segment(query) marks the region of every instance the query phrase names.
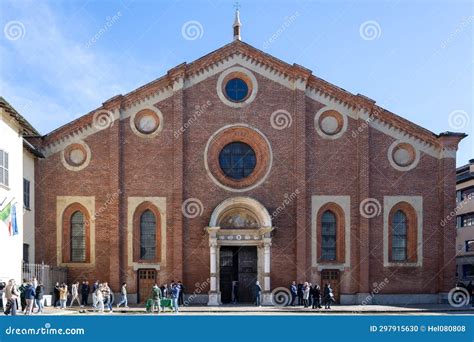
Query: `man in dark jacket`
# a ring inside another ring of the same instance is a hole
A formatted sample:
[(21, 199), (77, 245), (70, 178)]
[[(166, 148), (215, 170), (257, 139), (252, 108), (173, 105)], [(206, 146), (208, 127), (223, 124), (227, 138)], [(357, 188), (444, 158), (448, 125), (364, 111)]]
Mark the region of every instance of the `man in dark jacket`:
[(90, 292), (90, 288), (89, 284), (87, 280), (86, 280), (82, 282), (81, 289), (81, 307), (87, 306), (88, 298)]
[(184, 305), (184, 286), (181, 281), (178, 281), (177, 285), (179, 290), (178, 304), (180, 305)]
[(321, 291), (319, 285), (315, 284), (315, 285), (312, 290), (312, 300), (313, 298), (312, 305), (312, 309), (318, 308), (318, 309), (322, 308), (320, 302), (321, 304)]
[(291, 285), (290, 286), (290, 290), (292, 298), (291, 303), (290, 305), (293, 306), (295, 305), (295, 301), (297, 296), (297, 290), (296, 281), (293, 281)]
[(26, 304), (25, 291), (28, 284), (28, 283), (27, 279), (23, 279), (23, 282), (18, 289), (20, 293), (20, 300), (21, 308), (22, 312), (24, 312), (26, 308), (27, 302)]
[(36, 294), (35, 295), (35, 300), (37, 308), (37, 313), (42, 313), (44, 305), (43, 306), (44, 287), (42, 283), (40, 282), (39, 282), (35, 290)]
[(32, 312), (34, 302), (36, 293), (35, 289), (31, 283), (32, 282), (27, 282), (24, 290), (24, 294), (26, 303), (26, 308), (25, 315), (30, 315)]
[(59, 282), (56, 282), (54, 289), (53, 296), (53, 305), (55, 309), (58, 305), (60, 298), (60, 286)]
[(297, 286), (298, 305), (303, 305), (303, 284), (300, 282)]

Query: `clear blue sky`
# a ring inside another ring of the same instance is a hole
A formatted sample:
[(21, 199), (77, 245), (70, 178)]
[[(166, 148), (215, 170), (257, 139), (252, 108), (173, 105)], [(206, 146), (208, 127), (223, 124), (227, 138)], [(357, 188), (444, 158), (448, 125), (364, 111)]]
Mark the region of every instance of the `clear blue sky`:
[[(379, 105), (436, 133), (447, 131), (462, 131), (471, 135), (461, 143), (458, 155), (458, 166), (474, 157), (473, 55), (473, 1), (412, 1), (394, 0), (389, 1), (241, 1), (242, 39), (246, 42), (290, 63), (297, 63), (311, 69), (314, 74), (353, 93), (361, 93), (377, 101)], [(233, 1), (146, 1), (142, 0), (102, 1), (29, 1), (1, 1), (0, 23), (3, 31), (0, 41), (0, 93), (43, 134), (48, 132), (100, 106), (102, 102), (117, 94), (128, 92), (165, 74), (167, 70), (185, 61), (190, 62), (232, 41)], [(183, 36), (182, 26), (189, 21), (199, 22), (197, 36)]]

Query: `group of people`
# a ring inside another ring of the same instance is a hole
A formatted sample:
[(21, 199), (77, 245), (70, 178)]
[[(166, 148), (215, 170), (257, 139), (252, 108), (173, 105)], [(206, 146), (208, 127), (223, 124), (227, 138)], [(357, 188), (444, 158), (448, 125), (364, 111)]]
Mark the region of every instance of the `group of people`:
[[(66, 309), (69, 295), (70, 297), (69, 307), (73, 306), (75, 302), (82, 308), (88, 305), (88, 299), (90, 294), (92, 294), (92, 307), (102, 313), (107, 306), (109, 311), (113, 311), (112, 302), (113, 304), (113, 297), (112, 292), (107, 282), (100, 283), (98, 279), (92, 286), (92, 290), (88, 281), (84, 280), (81, 285), (77, 280), (71, 284), (70, 291), (69, 293), (68, 284), (56, 282), (54, 289), (53, 303), (55, 308), (59, 306), (60, 309)], [(117, 306), (123, 305), (128, 308), (126, 283), (123, 283), (121, 289), (121, 300)], [(79, 290), (81, 294), (79, 298)]]
[[(21, 311), (26, 315), (29, 315), (33, 313), (35, 308), (37, 309), (36, 313), (42, 313), (44, 306), (43, 300), (44, 292), (44, 285), (34, 277), (30, 280), (24, 279), (20, 286), (17, 285), (14, 279), (10, 279), (3, 289), (0, 289), (5, 292), (5, 297), (6, 301), (4, 314), (15, 316), (19, 307), (21, 307)], [(18, 301), (20, 302), (20, 306), (18, 305)]]
[(335, 300), (334, 294), (332, 289), (329, 283), (326, 283), (322, 291), (318, 284), (312, 285), (311, 283), (307, 282), (297, 284), (294, 280), (290, 286), (291, 297), (292, 296), (290, 305), (295, 306), (295, 302), (297, 301), (297, 305), (303, 305), (305, 308), (312, 307), (312, 309), (320, 309), (323, 307), (320, 305), (324, 303), (325, 309), (331, 309), (331, 305)]
[(171, 307), (174, 312), (177, 313), (179, 312), (179, 306), (184, 304), (184, 287), (181, 281), (176, 282), (172, 281), (170, 285), (164, 284), (158, 287), (158, 284), (154, 284), (151, 290), (150, 298), (149, 299), (151, 304), (149, 308), (151, 312), (162, 312), (164, 308), (163, 301), (167, 299), (171, 301)]

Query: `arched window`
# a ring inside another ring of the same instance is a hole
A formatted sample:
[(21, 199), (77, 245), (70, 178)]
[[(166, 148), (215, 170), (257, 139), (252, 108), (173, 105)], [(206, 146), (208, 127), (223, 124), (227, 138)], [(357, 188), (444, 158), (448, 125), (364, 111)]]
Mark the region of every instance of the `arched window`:
[(73, 262), (86, 262), (86, 232), (84, 215), (81, 211), (77, 211), (72, 214), (70, 221), (70, 237), (71, 247), (70, 251), (71, 255), (70, 260)]
[(321, 243), (321, 260), (326, 261), (335, 261), (336, 257), (337, 227), (336, 216), (332, 211), (328, 210), (323, 213), (321, 221), (321, 229), (322, 227), (321, 236), (322, 240)]
[(147, 209), (142, 214), (140, 217), (140, 259), (145, 260), (154, 260), (156, 257), (156, 218), (154, 214), (151, 210)]
[(407, 261), (407, 217), (405, 213), (401, 210), (397, 210), (393, 216), (392, 223), (392, 261)]

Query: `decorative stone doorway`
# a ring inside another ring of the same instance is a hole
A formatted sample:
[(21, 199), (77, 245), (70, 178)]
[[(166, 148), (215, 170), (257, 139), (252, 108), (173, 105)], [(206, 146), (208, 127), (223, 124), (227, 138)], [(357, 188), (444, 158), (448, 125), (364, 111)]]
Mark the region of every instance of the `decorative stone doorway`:
[[(256, 264), (257, 270), (256, 278), (249, 279), (253, 276), (244, 270), (231, 274), (235, 277), (242, 273), (242, 278), (245, 283), (258, 280), (263, 290), (262, 303), (266, 305), (272, 305), (271, 294), (270, 277), (272, 228), (270, 215), (264, 206), (259, 202), (249, 197), (233, 197), (224, 201), (215, 208), (210, 220), (209, 226), (205, 228), (209, 235), (210, 257), (210, 288), (208, 305), (222, 305), (222, 296), (221, 285), (225, 287), (224, 302), (228, 300), (228, 286), (229, 270), (225, 269), (226, 265), (220, 264), (229, 258), (221, 258), (221, 253), (225, 253), (229, 256), (229, 251), (238, 250), (243, 247), (251, 246), (255, 248), (246, 250), (256, 250)], [(242, 257), (242, 264), (251, 263), (252, 258)], [(221, 282), (221, 270), (223, 270), (223, 278)], [(231, 257), (234, 258), (234, 252)]]

